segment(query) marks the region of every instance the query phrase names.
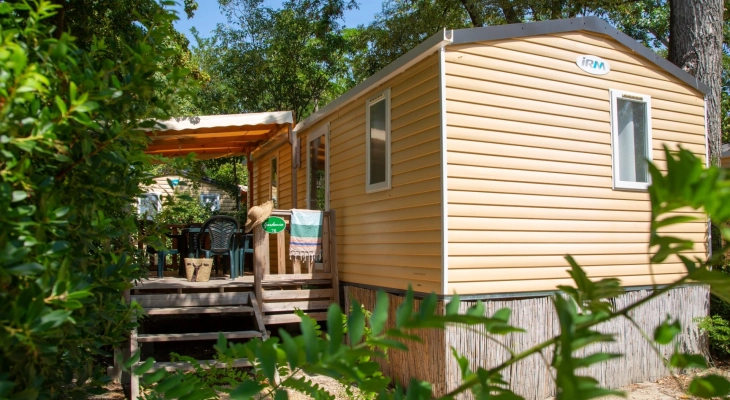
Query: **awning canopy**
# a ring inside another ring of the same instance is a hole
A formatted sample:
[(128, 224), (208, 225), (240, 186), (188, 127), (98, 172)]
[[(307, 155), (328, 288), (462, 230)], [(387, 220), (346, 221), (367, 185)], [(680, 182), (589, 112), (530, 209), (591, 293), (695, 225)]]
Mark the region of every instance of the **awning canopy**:
[(159, 121), (157, 127), (146, 133), (152, 140), (145, 153), (173, 157), (182, 157), (195, 152), (197, 159), (209, 159), (223, 157), (244, 155), (249, 151), (264, 143), (281, 132), (287, 132), (293, 126), (293, 114), (289, 111), (274, 112), (185, 117), (164, 121)]

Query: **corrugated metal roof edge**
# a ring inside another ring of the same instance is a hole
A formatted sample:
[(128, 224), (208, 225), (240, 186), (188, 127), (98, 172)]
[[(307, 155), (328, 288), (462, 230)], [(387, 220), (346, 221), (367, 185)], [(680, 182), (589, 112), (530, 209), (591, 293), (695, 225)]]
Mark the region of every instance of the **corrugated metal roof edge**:
[(574, 18), (464, 29), (454, 30), (443, 30), (434, 35), (367, 79), (348, 91), (296, 125), (293, 131), (298, 132), (315, 124), (322, 119), (346, 105), (364, 93), (402, 72), (407, 67), (424, 58), (439, 47), (485, 41), (568, 32), (586, 31), (609, 36), (626, 47), (655, 64), (688, 85), (705, 95), (709, 93), (709, 87), (701, 81), (657, 54), (653, 51), (598, 17), (592, 16)]

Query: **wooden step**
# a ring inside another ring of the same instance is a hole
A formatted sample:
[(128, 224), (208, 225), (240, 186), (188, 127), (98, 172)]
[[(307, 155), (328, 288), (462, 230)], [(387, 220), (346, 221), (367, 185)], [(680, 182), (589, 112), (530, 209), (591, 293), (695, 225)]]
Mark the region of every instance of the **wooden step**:
[[(276, 324), (293, 323), (297, 323), (301, 322), (301, 318), (295, 314), (280, 314), (278, 315), (267, 315), (263, 316), (263, 320), (265, 324)], [(308, 316), (318, 321), (323, 321), (327, 319), (327, 313), (323, 312), (317, 313), (307, 313)]]
[(269, 288), (273, 287), (275, 288), (279, 288), (287, 286), (315, 285), (329, 285), (333, 284), (331, 280), (277, 280), (273, 281), (266, 281), (261, 283), (264, 288)]
[(132, 301), (136, 301), (144, 308), (166, 308), (171, 307), (175, 308), (184, 307), (221, 306), (236, 306), (249, 304), (249, 292), (226, 292), (222, 293), (191, 293), (169, 294), (156, 294), (134, 295), (130, 297)]
[(333, 299), (333, 289), (304, 289), (302, 290), (266, 290), (263, 294), (263, 298), (265, 301), (280, 300), (309, 299)]
[(326, 310), (333, 301), (334, 300), (313, 300), (311, 301), (301, 301), (295, 302), (291, 301), (285, 302), (274, 302), (270, 303), (268, 302), (263, 304), (263, 313), (271, 312), (292, 311), (297, 309), (305, 311), (310, 310)]
[[(194, 369), (192, 364), (185, 362), (157, 362), (153, 364), (150, 372), (155, 370), (164, 369), (171, 372), (176, 370), (189, 371)], [(218, 368), (225, 368), (229, 367), (228, 363), (221, 363), (216, 360), (199, 360), (198, 362), (203, 369)], [(229, 365), (233, 368), (251, 367), (252, 365), (247, 359), (243, 358), (241, 359), (236, 359)], [(109, 366), (107, 369), (107, 376), (112, 377), (117, 376), (117, 371), (115, 367)], [(135, 367), (143, 364), (140, 362), (135, 365)]]
[(163, 308), (150, 308), (145, 310), (148, 315), (170, 315), (193, 314), (208, 314), (231, 313), (253, 313), (253, 308), (249, 306), (223, 306), (221, 307), (185, 307)]
[(264, 275), (262, 279), (262, 285), (283, 285), (306, 284), (324, 284), (331, 283), (332, 279), (332, 273), (313, 273), (311, 274), (274, 274)]
[[(243, 358), (244, 359), (235, 359), (230, 366), (228, 364), (219, 362), (216, 360), (201, 360), (197, 361), (203, 369), (218, 368), (226, 368), (230, 367), (234, 368), (245, 367), (250, 367), (253, 365), (247, 359)], [(151, 370), (165, 369), (167, 371), (173, 371), (177, 370), (188, 371), (195, 369), (192, 364), (182, 361), (184, 362), (155, 362)]]
[(262, 333), (257, 331), (234, 331), (236, 332), (216, 332), (194, 333), (184, 333), (180, 334), (174, 333), (150, 334), (139, 334), (137, 337), (137, 341), (141, 343), (150, 342), (163, 342), (182, 341), (205, 340), (217, 340), (220, 333), (222, 333), (227, 339), (241, 339), (262, 337)]

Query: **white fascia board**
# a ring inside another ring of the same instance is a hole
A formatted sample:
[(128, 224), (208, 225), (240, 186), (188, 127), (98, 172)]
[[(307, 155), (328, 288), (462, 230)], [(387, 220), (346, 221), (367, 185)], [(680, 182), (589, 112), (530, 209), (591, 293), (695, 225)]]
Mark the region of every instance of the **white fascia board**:
[(293, 124), (293, 115), (291, 111), (278, 111), (272, 112), (236, 114), (180, 117), (164, 121), (157, 121), (158, 128), (153, 129), (156, 131), (175, 131), (217, 128), (246, 126), (269, 125), (274, 124), (278, 125), (289, 124)]

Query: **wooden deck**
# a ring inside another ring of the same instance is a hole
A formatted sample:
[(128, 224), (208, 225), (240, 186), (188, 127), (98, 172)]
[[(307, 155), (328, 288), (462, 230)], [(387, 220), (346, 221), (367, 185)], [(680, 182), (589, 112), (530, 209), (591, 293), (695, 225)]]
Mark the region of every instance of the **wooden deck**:
[[(270, 252), (269, 237), (260, 226), (254, 229), (254, 273), (233, 279), (226, 276), (214, 276), (207, 282), (188, 282), (186, 278), (169, 276), (136, 281), (127, 294), (127, 300), (139, 303), (149, 318), (160, 316), (207, 314), (231, 314), (233, 318), (249, 317), (256, 329), (227, 332), (204, 332), (138, 333), (136, 329), (132, 331), (128, 354), (133, 354), (142, 343), (193, 341), (202, 340), (216, 340), (221, 333), (230, 339), (268, 338), (269, 334), (268, 325), (300, 322), (301, 318), (294, 313), (299, 309), (315, 320), (326, 320), (328, 307), (333, 303), (339, 303), (339, 289), (337, 273), (336, 240), (334, 225), (334, 211), (324, 212), (322, 262), (317, 264), (296, 262), (287, 264), (288, 257), (285, 251), (286, 232), (277, 233), (277, 252)], [(153, 369), (193, 369), (188, 363), (155, 363)], [(132, 376), (131, 392), (134, 398), (139, 394), (139, 377)], [(271, 215), (282, 217), (289, 224), (291, 212), (276, 209)], [(233, 360), (239, 366), (250, 365), (246, 359)], [(120, 370), (118, 365), (112, 370), (118, 375)]]

